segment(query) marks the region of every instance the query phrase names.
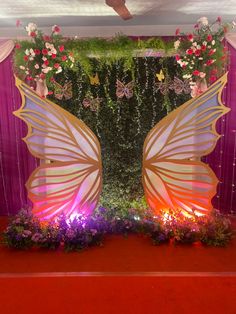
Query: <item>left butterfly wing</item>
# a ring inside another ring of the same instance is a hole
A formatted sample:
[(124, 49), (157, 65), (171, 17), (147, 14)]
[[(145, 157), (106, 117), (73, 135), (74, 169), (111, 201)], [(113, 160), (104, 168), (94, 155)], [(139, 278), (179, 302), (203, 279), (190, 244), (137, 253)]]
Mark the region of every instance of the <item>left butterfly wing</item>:
[(63, 89), (62, 85), (61, 85), (55, 81), (54, 82), (54, 94), (56, 99), (62, 100), (63, 96)]
[(123, 98), (125, 94), (125, 90), (124, 92), (125, 87), (123, 83), (117, 79), (116, 84), (116, 96), (119, 98)]
[(200, 161), (193, 160), (208, 154), (213, 150), (219, 137), (215, 127), (216, 121), (223, 115), (229, 111), (221, 102), (221, 96), (222, 90), (227, 80), (227, 75), (224, 75), (203, 94), (197, 98), (192, 99), (175, 110), (168, 115), (162, 120), (150, 131), (145, 140), (143, 154), (143, 184), (147, 201), (149, 205), (154, 211), (158, 211), (162, 210), (166, 211), (171, 210), (175, 212), (181, 211), (188, 216), (204, 214), (212, 208), (211, 199), (216, 194), (217, 179), (213, 172), (207, 165)]
[(13, 113), (26, 122), (28, 127), (28, 134), (24, 139), (30, 151), (34, 156), (44, 160), (51, 160), (52, 163), (40, 165), (31, 175), (27, 183), (28, 194), (33, 203), (33, 211), (40, 219), (45, 220), (50, 219), (63, 212), (69, 217), (72, 214), (81, 214), (88, 215), (96, 208), (101, 191), (102, 181), (101, 149), (97, 138), (93, 132), (80, 120), (49, 100), (40, 98), (31, 88), (16, 78), (16, 84), (22, 96), (22, 107)]

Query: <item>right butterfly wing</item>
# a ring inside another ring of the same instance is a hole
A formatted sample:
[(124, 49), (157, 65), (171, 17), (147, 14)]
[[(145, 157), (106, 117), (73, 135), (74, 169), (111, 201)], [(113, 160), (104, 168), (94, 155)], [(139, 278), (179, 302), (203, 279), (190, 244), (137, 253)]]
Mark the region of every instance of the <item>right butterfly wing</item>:
[(45, 164), (40, 166), (33, 172), (28, 181), (27, 185), (29, 196), (33, 203), (33, 212), (41, 219), (49, 219), (63, 212), (68, 216), (72, 214), (83, 214), (87, 215), (94, 210), (97, 205), (101, 191), (102, 181), (102, 175), (101, 154), (100, 145), (97, 138), (94, 134), (83, 122), (60, 107), (46, 99), (41, 98), (29, 88), (30, 87), (16, 78), (16, 84), (22, 96), (22, 107), (13, 113), (26, 122), (28, 127), (28, 134), (24, 139), (30, 151), (34, 156), (44, 160), (51, 160), (52, 164)]
[(214, 148), (219, 137), (215, 127), (216, 121), (223, 115), (230, 110), (221, 103), (221, 93), (223, 88), (227, 81), (227, 75), (224, 75), (203, 94), (197, 98), (192, 99), (187, 102), (172, 112), (159, 122), (149, 133), (145, 139), (143, 157), (143, 184), (147, 201), (150, 207), (155, 211), (163, 210), (168, 212), (169, 209), (175, 212), (182, 211), (186, 216), (200, 215), (204, 214), (212, 208), (211, 199), (216, 194), (217, 179), (212, 170), (205, 164), (197, 159), (210, 153)]

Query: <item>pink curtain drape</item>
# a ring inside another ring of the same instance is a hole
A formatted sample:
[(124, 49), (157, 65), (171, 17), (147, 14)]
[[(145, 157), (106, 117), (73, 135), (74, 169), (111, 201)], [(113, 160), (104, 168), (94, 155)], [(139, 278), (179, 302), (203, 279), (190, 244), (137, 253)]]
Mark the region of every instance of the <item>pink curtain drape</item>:
[[(4, 61), (0, 63), (0, 194), (0, 215), (10, 215), (14, 214), (24, 205), (28, 203), (26, 193), (25, 184), (31, 172), (37, 165), (37, 160), (30, 155), (25, 144), (22, 139), (26, 134), (26, 126), (21, 120), (14, 117), (12, 112), (20, 107), (21, 101), (18, 91), (15, 87), (14, 78), (12, 68), (12, 56), (10, 55)], [(214, 200), (214, 206), (224, 213), (232, 213), (236, 214), (236, 118), (236, 49), (229, 45), (231, 57), (227, 88), (224, 92), (224, 99), (226, 104), (231, 108), (231, 112), (221, 119), (218, 125), (218, 132), (223, 135), (219, 141), (213, 153), (205, 158), (206, 162), (212, 167), (220, 181), (217, 195)]]
[(12, 112), (20, 107), (21, 103), (21, 98), (19, 93), (15, 86), (15, 81), (12, 68), (12, 57), (10, 54), (5, 60), (0, 63), (0, 215), (11, 215), (17, 213), (21, 207), (28, 203), (27, 199), (27, 195), (25, 187), (25, 183), (33, 169), (36, 167), (37, 163), (36, 159), (30, 155), (26, 146), (22, 139), (26, 134), (26, 127), (24, 123), (13, 115)]

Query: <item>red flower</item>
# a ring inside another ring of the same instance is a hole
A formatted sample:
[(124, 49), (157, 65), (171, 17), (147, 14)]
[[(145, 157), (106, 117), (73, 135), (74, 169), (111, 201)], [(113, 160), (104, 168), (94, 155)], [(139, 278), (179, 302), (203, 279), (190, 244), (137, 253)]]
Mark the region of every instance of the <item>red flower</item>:
[(224, 55), (220, 58), (222, 61), (226, 59), (226, 55)]
[(18, 20), (16, 20), (16, 27), (17, 27), (21, 26), (21, 22), (18, 18)]
[(56, 25), (54, 25), (52, 30), (54, 34), (55, 33), (59, 33), (60, 31), (60, 27)]
[(36, 37), (36, 33), (35, 32), (31, 32), (30, 35), (32, 37)]
[(195, 54), (195, 56), (199, 57), (201, 54), (201, 50), (200, 49), (196, 49)]
[(212, 49), (211, 48), (208, 54), (210, 56), (214, 54), (216, 52)]
[(57, 69), (61, 66), (60, 65), (59, 63), (55, 63), (54, 66), (55, 69)]
[(194, 25), (194, 28), (197, 29), (199, 28), (199, 24), (198, 23)]
[(178, 27), (175, 32), (175, 34), (177, 37), (180, 33), (180, 29)]
[(45, 41), (50, 41), (51, 38), (49, 37), (51, 36), (45, 35), (43, 37), (44, 42)]
[(21, 47), (22, 46), (18, 43), (16, 43), (15, 46), (16, 49), (20, 49)]
[(27, 76), (27, 80), (32, 81), (34, 79), (30, 76)]
[(193, 54), (193, 50), (191, 49), (187, 49), (186, 52), (188, 55), (192, 55)]
[(44, 73), (42, 73), (38, 76), (40, 76), (40, 78), (44, 80), (46, 77)]
[(52, 76), (50, 79), (51, 82), (55, 82), (55, 80)]
[(218, 69), (212, 69), (210, 73), (212, 75), (216, 75), (218, 71), (216, 70)]
[(48, 95), (52, 95), (53, 93), (53, 91), (48, 91)]
[(217, 79), (217, 78), (215, 75), (211, 75), (210, 78), (210, 82), (212, 83), (216, 81)]
[(59, 46), (59, 51), (62, 52), (64, 51), (64, 45), (60, 45), (62, 46)]
[(62, 62), (63, 61), (66, 61), (67, 60), (67, 56), (65, 55), (61, 57)]
[(45, 60), (44, 63), (44, 65), (48, 66), (49, 65), (49, 61), (47, 60)]
[(29, 58), (26, 54), (24, 57), (25, 62), (26, 60), (27, 62)]
[(211, 59), (210, 59), (206, 61), (206, 65), (209, 66), (212, 64), (213, 64), (214, 61)]
[(209, 34), (209, 36), (208, 34), (206, 39), (208, 42), (212, 41), (212, 35)]
[(201, 71), (195, 70), (194, 70), (192, 74), (195, 76), (199, 76), (200, 72)]
[(54, 59), (56, 58), (56, 54), (52, 54), (51, 56), (53, 60)]
[(176, 62), (177, 61), (179, 61), (181, 59), (179, 55), (175, 55)]
[(193, 41), (193, 35), (192, 34), (188, 34), (187, 37), (187, 38), (189, 41)]
[(206, 49), (206, 45), (202, 45), (201, 48), (202, 51), (205, 51)]
[(34, 51), (36, 55), (40, 55), (41, 51), (38, 49), (34, 49)]
[(46, 49), (42, 49), (42, 53), (43, 55), (47, 55), (48, 54), (48, 50)]

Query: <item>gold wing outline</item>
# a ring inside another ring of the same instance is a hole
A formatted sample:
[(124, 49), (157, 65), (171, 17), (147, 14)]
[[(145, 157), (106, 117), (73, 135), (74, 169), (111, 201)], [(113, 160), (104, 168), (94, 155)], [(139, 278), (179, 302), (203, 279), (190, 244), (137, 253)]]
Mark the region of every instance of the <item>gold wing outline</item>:
[(216, 130), (216, 123), (218, 119), (229, 111), (230, 109), (224, 106), (221, 100), (222, 91), (227, 81), (227, 74), (225, 74), (202, 94), (198, 97), (190, 100), (170, 113), (158, 123), (154, 127), (148, 134), (144, 142), (143, 153), (142, 181), (147, 202), (152, 210), (157, 213), (164, 212), (181, 213), (189, 217), (204, 215), (212, 209), (211, 199), (216, 193), (216, 189), (218, 180), (210, 167), (197, 159), (210, 153), (214, 149), (218, 139), (220, 137)]
[(94, 133), (80, 120), (62, 108), (47, 99), (42, 99), (26, 84), (16, 78), (16, 85), (20, 92), (22, 99), (22, 106), (13, 114), (26, 122), (28, 129), (28, 133), (24, 139), (32, 155), (43, 160), (51, 160), (52, 163), (39, 165), (31, 175), (26, 184), (28, 195), (33, 204), (33, 213), (42, 220), (50, 220), (63, 212), (68, 218), (72, 215), (89, 215), (97, 206), (102, 187), (102, 173), (101, 150), (99, 142)]

